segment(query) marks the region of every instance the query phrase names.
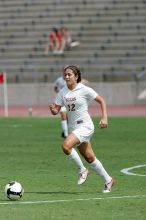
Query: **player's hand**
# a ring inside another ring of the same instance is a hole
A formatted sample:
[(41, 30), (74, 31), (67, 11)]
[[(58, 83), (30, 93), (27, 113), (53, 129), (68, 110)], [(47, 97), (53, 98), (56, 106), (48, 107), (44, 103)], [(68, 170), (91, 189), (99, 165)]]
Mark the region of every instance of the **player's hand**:
[(107, 118), (102, 118), (100, 121), (99, 125), (101, 129), (106, 128), (108, 127), (108, 123)]
[(49, 103), (49, 106), (51, 113), (55, 115), (56, 114), (59, 112), (57, 111), (55, 103), (51, 103), (50, 105)]

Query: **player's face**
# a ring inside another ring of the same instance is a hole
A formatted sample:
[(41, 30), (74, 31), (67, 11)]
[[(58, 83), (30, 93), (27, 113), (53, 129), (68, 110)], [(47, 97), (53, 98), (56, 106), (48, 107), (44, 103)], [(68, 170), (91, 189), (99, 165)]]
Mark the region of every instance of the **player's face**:
[(64, 74), (64, 78), (68, 86), (75, 85), (77, 84), (77, 75), (76, 77), (73, 71), (73, 70), (68, 68), (68, 69), (65, 70)]

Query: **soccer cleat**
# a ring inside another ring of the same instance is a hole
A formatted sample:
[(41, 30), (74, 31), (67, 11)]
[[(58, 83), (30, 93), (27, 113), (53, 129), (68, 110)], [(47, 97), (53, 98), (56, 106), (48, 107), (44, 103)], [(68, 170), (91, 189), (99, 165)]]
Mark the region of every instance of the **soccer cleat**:
[(78, 180), (77, 184), (79, 185), (83, 184), (86, 180), (89, 173), (89, 171), (87, 168), (86, 170), (80, 173), (79, 174)]
[(115, 184), (115, 180), (113, 179), (111, 179), (111, 181), (109, 183), (105, 184), (103, 191), (103, 193), (107, 193), (111, 192), (111, 189), (114, 184)]

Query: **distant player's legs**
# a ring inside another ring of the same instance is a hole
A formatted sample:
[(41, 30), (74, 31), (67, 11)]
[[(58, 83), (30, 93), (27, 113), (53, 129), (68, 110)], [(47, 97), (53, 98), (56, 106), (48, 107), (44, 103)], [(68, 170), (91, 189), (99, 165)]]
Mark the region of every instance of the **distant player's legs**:
[(67, 114), (66, 109), (63, 108), (65, 107), (62, 107), (60, 112), (61, 120), (62, 135), (63, 138), (66, 138), (68, 135), (68, 127), (67, 118)]

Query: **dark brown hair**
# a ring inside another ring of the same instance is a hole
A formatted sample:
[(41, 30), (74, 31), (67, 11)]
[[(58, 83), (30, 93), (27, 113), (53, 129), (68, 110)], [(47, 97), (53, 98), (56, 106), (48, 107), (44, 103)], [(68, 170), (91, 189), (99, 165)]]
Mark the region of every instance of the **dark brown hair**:
[(73, 71), (74, 75), (78, 77), (77, 79), (77, 83), (81, 82), (81, 72), (79, 68), (75, 66), (71, 65), (68, 66), (67, 65), (64, 69), (64, 73), (67, 69), (71, 69)]

